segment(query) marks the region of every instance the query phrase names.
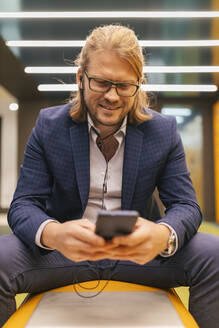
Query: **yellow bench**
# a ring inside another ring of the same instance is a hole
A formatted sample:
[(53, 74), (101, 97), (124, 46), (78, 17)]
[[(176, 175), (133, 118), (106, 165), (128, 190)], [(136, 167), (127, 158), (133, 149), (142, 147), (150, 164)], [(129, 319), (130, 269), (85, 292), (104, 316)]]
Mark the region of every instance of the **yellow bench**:
[[(184, 306), (173, 289), (168, 291), (135, 284), (115, 281), (110, 281), (98, 296), (91, 298), (87, 298), (96, 294), (104, 287), (107, 281), (101, 281), (99, 285), (97, 281), (91, 281), (81, 284), (69, 285), (31, 296), (13, 315), (4, 326), (4, 328), (45, 328), (54, 327), (58, 328), (77, 327), (109, 327), (131, 327), (135, 328), (140, 327), (164, 327), (169, 328), (178, 327), (197, 328), (198, 326), (192, 316)], [(79, 297), (79, 293), (85, 297)]]

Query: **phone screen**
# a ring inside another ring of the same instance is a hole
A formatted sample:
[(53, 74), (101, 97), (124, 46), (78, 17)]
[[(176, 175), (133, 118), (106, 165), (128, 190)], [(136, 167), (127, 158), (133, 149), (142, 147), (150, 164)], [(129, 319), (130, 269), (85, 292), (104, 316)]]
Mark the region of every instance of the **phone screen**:
[(135, 224), (139, 214), (137, 211), (111, 211), (103, 210), (99, 212), (96, 224), (96, 233), (101, 236), (106, 240), (111, 240), (113, 237), (121, 235), (126, 235), (131, 233), (134, 229)]

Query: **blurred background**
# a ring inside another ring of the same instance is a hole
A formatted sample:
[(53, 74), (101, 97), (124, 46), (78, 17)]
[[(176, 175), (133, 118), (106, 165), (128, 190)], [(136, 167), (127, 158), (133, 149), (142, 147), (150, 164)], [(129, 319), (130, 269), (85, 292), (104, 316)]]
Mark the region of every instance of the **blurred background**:
[(219, 222), (219, 131), (219, 0), (186, 0), (182, 1), (164, 0), (119, 0), (115, 1), (95, 0), (51, 0), (0, 0), (0, 213), (4, 216), (11, 201), (16, 184), (20, 165), (22, 163), (25, 144), (41, 108), (66, 103), (69, 99), (70, 93), (75, 87), (75, 73), (77, 69), (73, 63), (88, 33), (96, 26), (113, 23), (123, 24), (134, 29), (143, 46), (146, 62), (144, 70), (147, 81), (146, 87), (151, 101), (151, 107), (167, 115), (176, 116), (179, 131), (182, 137), (187, 157), (187, 162), (205, 220), (215, 223)]

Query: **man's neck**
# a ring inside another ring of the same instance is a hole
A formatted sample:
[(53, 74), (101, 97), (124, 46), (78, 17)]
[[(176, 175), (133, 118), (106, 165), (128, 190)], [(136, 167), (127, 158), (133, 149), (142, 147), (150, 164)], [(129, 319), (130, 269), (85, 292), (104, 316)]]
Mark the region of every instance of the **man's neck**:
[(105, 125), (98, 122), (95, 122), (91, 116), (89, 114), (90, 119), (93, 124), (93, 125), (98, 132), (101, 138), (103, 138), (107, 136), (115, 133), (119, 130), (122, 125), (123, 121), (124, 123), (124, 118), (119, 124), (113, 125)]

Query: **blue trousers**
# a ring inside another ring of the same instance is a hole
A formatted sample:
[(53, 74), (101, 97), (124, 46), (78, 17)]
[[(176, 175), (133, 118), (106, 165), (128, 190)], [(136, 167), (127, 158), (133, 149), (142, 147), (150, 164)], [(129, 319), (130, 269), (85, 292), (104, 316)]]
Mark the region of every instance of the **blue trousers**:
[(163, 258), (159, 256), (145, 265), (139, 265), (129, 261), (119, 261), (112, 271), (112, 267), (116, 261), (106, 260), (88, 263), (84, 261), (76, 263), (69, 260), (56, 251), (52, 251), (42, 254), (36, 246), (36, 251), (32, 251), (13, 234), (1, 236), (0, 239), (0, 327), (6, 322), (16, 309), (15, 296), (18, 293), (35, 293), (40, 292), (70, 284), (76, 280), (79, 282), (100, 279), (108, 279), (136, 283), (161, 288), (168, 288), (182, 286), (190, 286), (189, 310), (201, 328), (219, 328), (219, 237), (201, 233), (197, 233), (186, 245), (173, 256), (168, 258)]

